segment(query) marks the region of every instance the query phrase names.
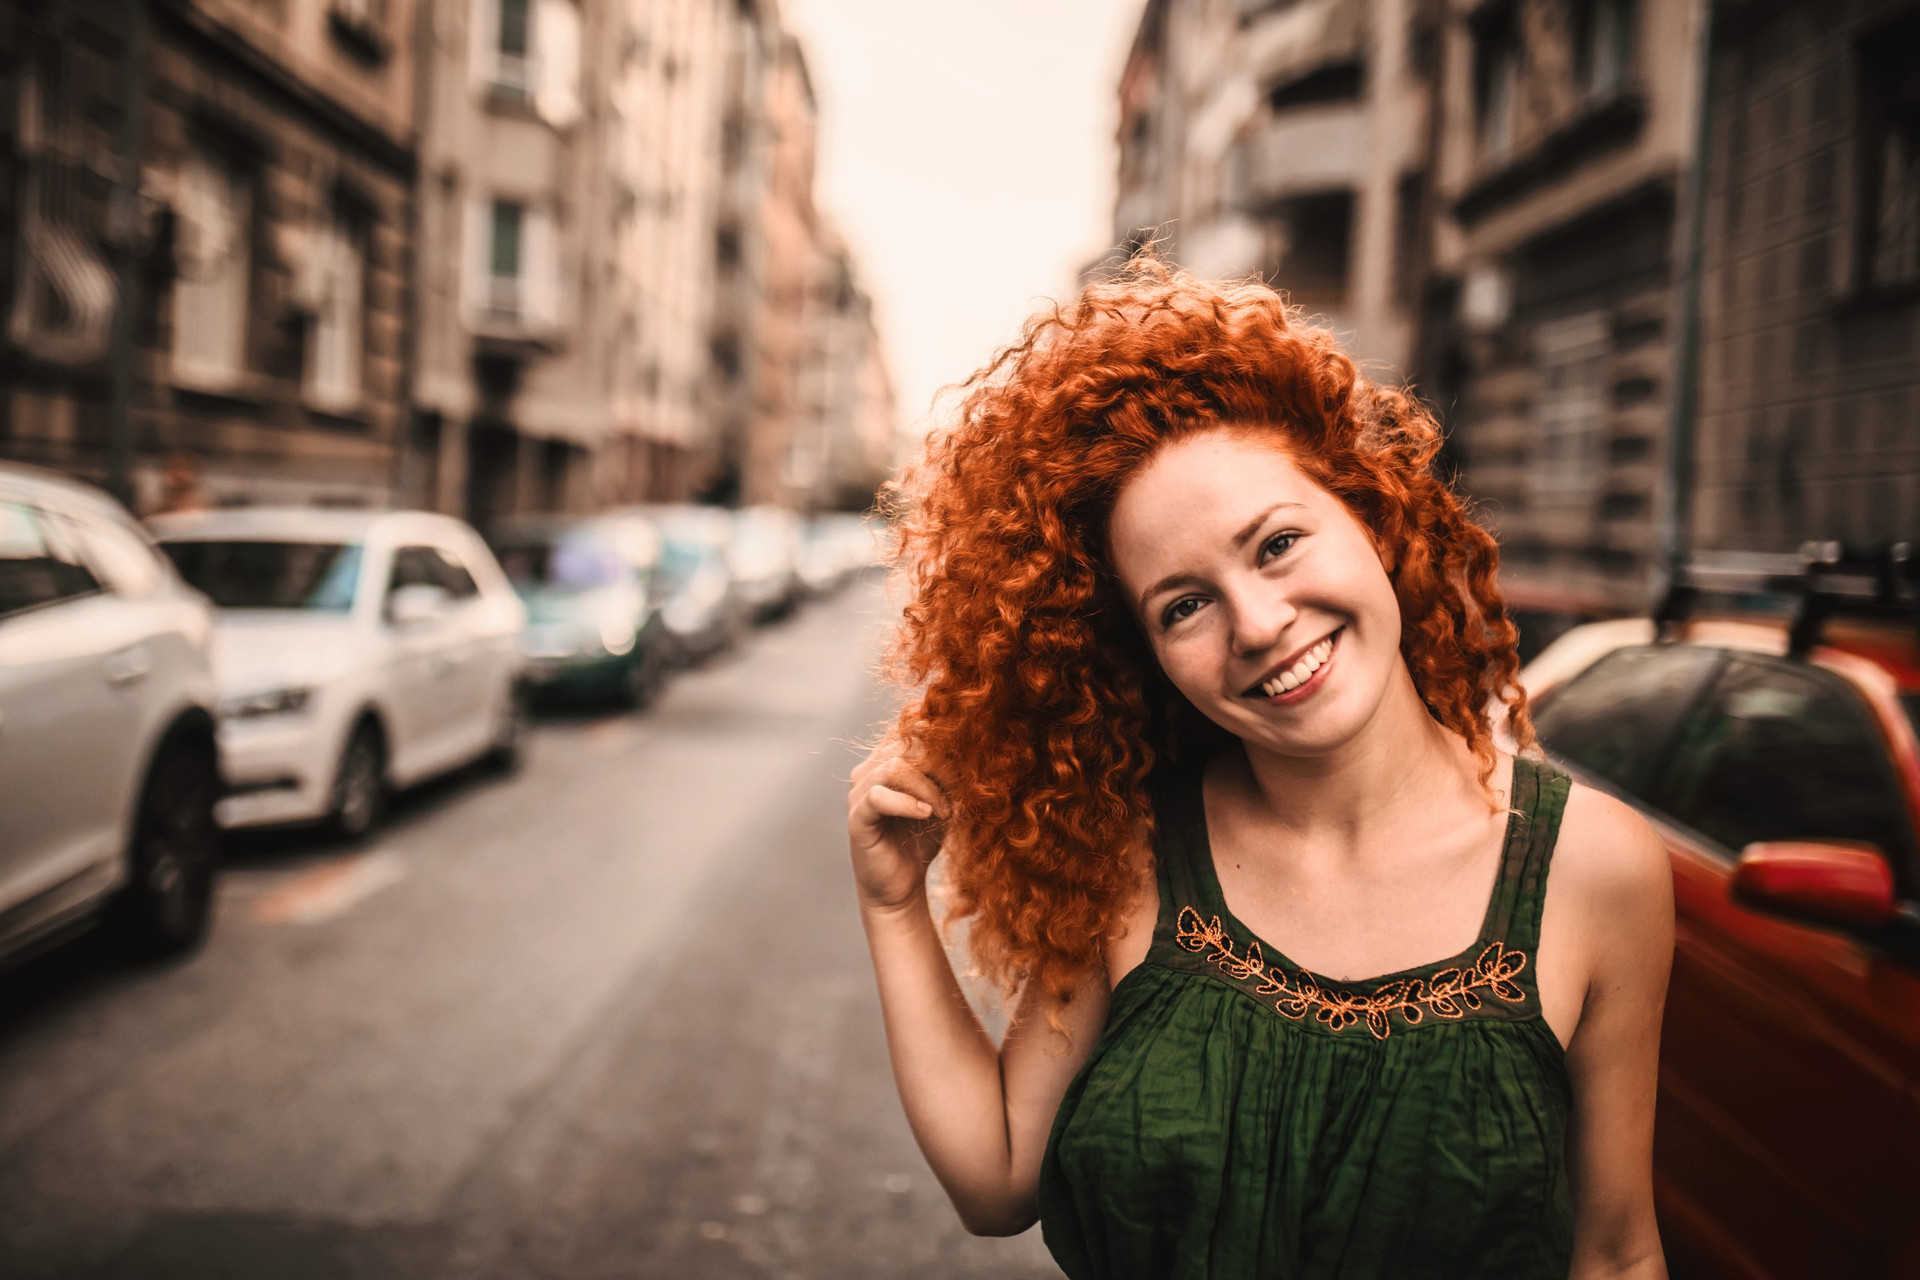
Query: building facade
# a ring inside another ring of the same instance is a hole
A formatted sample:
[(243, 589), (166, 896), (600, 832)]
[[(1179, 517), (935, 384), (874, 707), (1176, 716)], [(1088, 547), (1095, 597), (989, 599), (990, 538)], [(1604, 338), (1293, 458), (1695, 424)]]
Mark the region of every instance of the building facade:
[(1807, 540), (1912, 540), (1920, 530), (1920, 56), (1920, 5), (1872, 0), (1835, 4), (1745, 2), (1721, 4), (1714, 29), (1700, 284), (1699, 396), (1689, 512), (1693, 543), (1713, 549), (1791, 551)]
[(610, 444), (600, 469), (602, 501), (681, 500), (691, 494), (709, 429), (711, 382), (710, 346), (716, 273), (715, 248), (720, 192), (719, 158), (725, 109), (726, 0), (622, 0), (626, 18), (609, 95), (609, 152), (618, 295), (615, 328), (600, 338), (609, 345), (613, 388)]
[(138, 509), (203, 502), (274, 501), (368, 504), (391, 502), (406, 414), (411, 230), (415, 174), (413, 0), (293, 0), (269, 8), (226, 0), (160, 0), (144, 6), (78, 0), (68, 5), (0, 4), (10, 57), (5, 69), (10, 255), (1, 456), (58, 468), (115, 488)]
[(1149, 0), (1123, 73), (1120, 95), (1120, 163), (1115, 235), (1124, 246), (1155, 240), (1161, 252), (1203, 277), (1265, 279), (1345, 337), (1354, 353), (1389, 376), (1403, 376), (1412, 357), (1417, 279), (1432, 125), (1429, 110), (1436, 27), (1420, 0)]
[(1440, 48), (1441, 123), (1435, 167), (1433, 246), (1420, 389), (1445, 413), (1461, 484), (1503, 544), (1503, 577), (1515, 592), (1568, 593), (1591, 608), (1644, 608), (1664, 572), (1659, 515), (1672, 462), (1667, 452), (1675, 383), (1678, 211), (1696, 145), (1703, 7), (1617, 0), (1516, 0), (1506, 5), (1452, 3), (1446, 9)]

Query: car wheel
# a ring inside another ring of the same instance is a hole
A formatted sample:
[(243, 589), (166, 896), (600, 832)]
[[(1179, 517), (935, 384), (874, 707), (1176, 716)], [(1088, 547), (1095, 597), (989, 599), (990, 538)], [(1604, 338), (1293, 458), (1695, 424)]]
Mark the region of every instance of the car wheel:
[(387, 789), (384, 746), (378, 730), (370, 723), (363, 722), (351, 733), (336, 770), (329, 822), (336, 834), (350, 841), (363, 838), (375, 829), (384, 815)]
[(214, 880), (219, 859), (219, 832), (214, 813), (220, 787), (216, 760), (206, 745), (178, 741), (165, 748), (153, 766), (142, 793), (130, 853), (130, 879), (113, 906), (118, 933), (138, 954), (155, 957), (188, 951), (204, 938), (211, 919)]
[(516, 768), (521, 759), (529, 718), (530, 691), (516, 680), (510, 684), (501, 707), (496, 713), (495, 729), (485, 759), (487, 766), (503, 772)]
[(659, 694), (664, 684), (665, 672), (662, 654), (656, 645), (647, 645), (637, 649), (635, 655), (622, 670), (619, 694), (622, 703), (632, 709), (641, 709), (651, 704)]

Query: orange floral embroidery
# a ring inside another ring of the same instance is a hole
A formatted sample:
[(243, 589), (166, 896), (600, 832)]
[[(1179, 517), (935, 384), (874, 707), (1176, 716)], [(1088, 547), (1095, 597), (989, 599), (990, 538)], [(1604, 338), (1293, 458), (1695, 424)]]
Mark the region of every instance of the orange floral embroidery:
[(1392, 1030), (1388, 1015), (1397, 1012), (1407, 1025), (1419, 1024), (1429, 1011), (1440, 1018), (1457, 1019), (1482, 1006), (1482, 990), (1508, 1003), (1523, 1003), (1526, 995), (1514, 979), (1527, 965), (1526, 953), (1507, 950), (1500, 941), (1489, 944), (1468, 968), (1446, 968), (1427, 978), (1405, 978), (1388, 982), (1366, 995), (1320, 985), (1311, 975), (1299, 970), (1290, 980), (1284, 972), (1267, 967), (1259, 942), (1251, 941), (1242, 953), (1216, 916), (1205, 922), (1191, 906), (1180, 909), (1175, 940), (1187, 951), (1202, 955), (1227, 977), (1250, 985), (1254, 995), (1271, 998), (1278, 1013), (1298, 1021), (1310, 1013), (1330, 1030), (1341, 1031), (1363, 1021), (1374, 1038), (1386, 1039)]

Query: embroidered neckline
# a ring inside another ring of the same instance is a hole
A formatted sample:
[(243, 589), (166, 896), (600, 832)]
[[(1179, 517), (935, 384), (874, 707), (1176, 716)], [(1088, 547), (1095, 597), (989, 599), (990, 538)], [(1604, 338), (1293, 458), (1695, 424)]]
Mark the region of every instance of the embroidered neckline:
[(1296, 970), (1293, 977), (1266, 964), (1260, 943), (1253, 939), (1241, 952), (1217, 915), (1205, 921), (1192, 906), (1183, 906), (1178, 915), (1175, 939), (1184, 950), (1200, 955), (1228, 978), (1258, 997), (1279, 997), (1270, 1003), (1280, 1014), (1298, 1022), (1311, 1012), (1317, 1021), (1338, 1033), (1363, 1022), (1375, 1039), (1388, 1039), (1393, 1025), (1388, 1015), (1396, 1012), (1407, 1026), (1420, 1023), (1429, 1012), (1440, 1018), (1456, 1020), (1483, 1006), (1482, 991), (1510, 1004), (1525, 1003), (1526, 995), (1515, 979), (1527, 965), (1527, 956), (1496, 941), (1485, 947), (1471, 965), (1446, 967), (1427, 977), (1401, 977), (1385, 981), (1368, 994), (1323, 985), (1305, 970)]

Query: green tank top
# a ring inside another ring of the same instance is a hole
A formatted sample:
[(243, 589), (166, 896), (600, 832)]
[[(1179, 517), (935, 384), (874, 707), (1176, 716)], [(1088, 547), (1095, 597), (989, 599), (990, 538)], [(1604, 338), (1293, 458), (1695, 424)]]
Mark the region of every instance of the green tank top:
[(1340, 1280), (1502, 1276), (1502, 1280), (1565, 1279), (1571, 1262), (1572, 1209), (1565, 1150), (1572, 1093), (1560, 1044), (1540, 1014), (1534, 963), (1550, 859), (1570, 784), (1553, 766), (1516, 757), (1501, 871), (1477, 940), (1458, 956), (1363, 982), (1336, 982), (1305, 972), (1241, 924), (1225, 906), (1208, 845), (1198, 770), (1171, 772), (1154, 788), (1160, 913), (1149, 956), (1116, 986), (1106, 1029), (1062, 1100), (1047, 1147), (1038, 1194), (1045, 1241), (1071, 1280)]

